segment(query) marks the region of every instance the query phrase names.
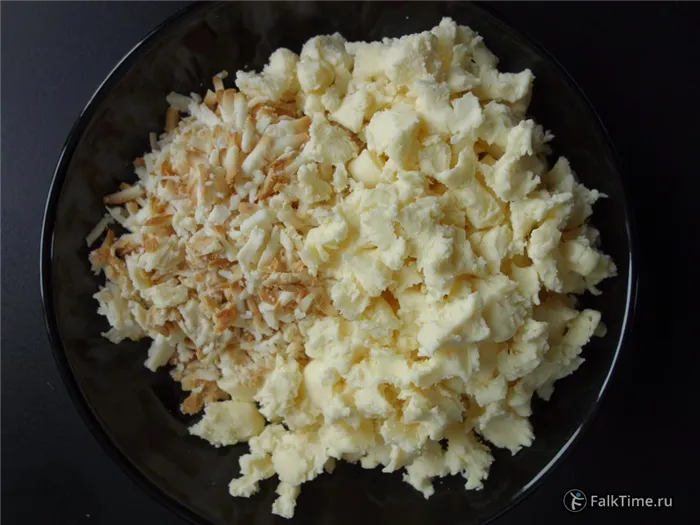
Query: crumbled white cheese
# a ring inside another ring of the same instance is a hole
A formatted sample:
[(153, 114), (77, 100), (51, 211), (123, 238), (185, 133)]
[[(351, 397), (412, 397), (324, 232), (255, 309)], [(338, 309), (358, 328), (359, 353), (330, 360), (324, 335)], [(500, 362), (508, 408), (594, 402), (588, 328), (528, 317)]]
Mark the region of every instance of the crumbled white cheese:
[[(279, 477), (272, 513), (292, 518), (301, 486), (343, 460), (390, 472), (404, 469), (404, 480), (427, 498), (434, 494), (433, 478), (461, 474), (467, 490), (482, 489), (493, 459), (489, 445), (515, 452), (532, 444), (531, 401), (535, 393), (548, 400), (555, 381), (577, 370), (590, 337), (604, 333), (599, 311), (577, 310), (570, 294), (599, 293), (598, 282), (615, 274), (615, 264), (597, 248), (598, 232), (586, 223), (600, 194), (579, 184), (564, 157), (547, 169), (550, 134), (525, 116), (534, 78), (531, 72), (499, 73), (496, 58), (475, 32), (446, 18), (431, 31), (378, 42), (346, 42), (340, 34), (312, 38), (297, 55), (286, 48), (275, 51), (262, 72), (237, 72), (237, 89), (223, 89), (224, 72), (213, 79), (214, 89), (205, 96), (169, 94), (166, 132), (134, 166), (138, 180), (105, 197), (108, 213), (85, 239), (90, 244), (105, 236), (89, 257), (94, 272), (105, 272), (107, 282), (94, 297), (111, 327), (104, 335), (111, 341), (152, 339), (145, 365), (151, 371), (170, 363), (172, 375), (189, 394), (181, 409), (189, 414), (205, 412), (189, 432), (221, 447), (247, 441), (251, 451), (240, 458), (240, 475), (228, 486), (233, 497), (251, 497), (265, 478)], [(129, 230), (118, 239), (108, 227), (115, 221)]]
[(205, 409), (205, 413), (201, 420), (189, 429), (190, 433), (203, 438), (216, 446), (233, 445), (242, 441), (246, 441), (262, 432), (265, 426), (265, 420), (256, 407), (254, 403), (232, 400), (209, 404)]

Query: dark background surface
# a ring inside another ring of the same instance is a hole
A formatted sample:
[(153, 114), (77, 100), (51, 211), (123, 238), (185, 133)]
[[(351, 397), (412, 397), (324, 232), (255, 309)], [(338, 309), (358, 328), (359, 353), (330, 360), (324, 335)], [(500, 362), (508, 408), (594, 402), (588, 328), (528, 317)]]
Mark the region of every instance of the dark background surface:
[[(593, 425), (570, 454), (535, 493), (495, 525), (543, 523), (601, 523), (674, 524), (697, 523), (695, 504), (700, 496), (700, 442), (695, 436), (700, 380), (700, 351), (694, 331), (698, 323), (696, 260), (697, 245), (698, 129), (700, 118), (696, 78), (700, 55), (700, 34), (695, 29), (700, 3), (527, 3), (491, 3), (504, 20), (546, 46), (578, 82), (602, 118), (619, 153), (636, 216), (640, 242), (641, 279), (635, 330)], [(98, 446), (71, 404), (53, 362), (43, 324), (38, 285), (39, 236), (44, 203), (57, 156), (73, 121), (112, 66), (153, 27), (185, 4), (165, 2), (4, 3), (0, 4), (2, 63), (2, 200), (1, 209), (2, 237), (2, 522), (12, 524), (181, 524), (185, 522), (159, 506), (129, 480)], [(566, 513), (560, 500), (570, 487), (590, 493), (674, 498), (672, 509), (587, 509), (577, 516)]]

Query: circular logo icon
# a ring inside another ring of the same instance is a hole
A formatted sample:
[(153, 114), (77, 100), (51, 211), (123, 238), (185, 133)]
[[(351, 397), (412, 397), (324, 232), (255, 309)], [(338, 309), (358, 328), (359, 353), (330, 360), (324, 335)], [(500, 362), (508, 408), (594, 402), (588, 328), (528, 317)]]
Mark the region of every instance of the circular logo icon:
[(585, 494), (581, 490), (577, 489), (571, 489), (564, 495), (563, 502), (565, 508), (569, 511), (573, 513), (579, 512), (585, 508), (587, 504), (587, 498)]

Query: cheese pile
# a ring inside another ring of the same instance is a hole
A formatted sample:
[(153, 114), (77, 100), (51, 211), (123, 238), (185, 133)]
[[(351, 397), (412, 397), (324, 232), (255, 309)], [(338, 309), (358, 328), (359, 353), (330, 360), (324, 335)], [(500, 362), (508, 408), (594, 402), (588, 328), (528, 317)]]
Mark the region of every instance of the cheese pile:
[[(145, 366), (152, 370), (170, 363), (172, 376), (188, 393), (181, 410), (204, 415), (189, 431), (219, 447), (247, 441), (251, 451), (240, 458), (240, 475), (230, 483), (231, 495), (249, 497), (259, 490), (259, 482), (276, 475), (279, 481), (273, 513), (291, 518), (301, 486), (342, 460), (389, 472), (405, 469), (404, 479), (427, 498), (433, 493), (432, 478), (460, 474), (469, 489), (481, 489), (493, 459), (488, 444), (515, 452), (533, 442), (530, 402), (534, 393), (548, 400), (555, 381), (575, 371), (582, 362), (581, 350), (593, 334), (603, 335), (599, 311), (577, 309), (574, 294), (599, 293), (595, 285), (616, 272), (611, 259), (597, 250), (598, 231), (585, 224), (600, 194), (579, 184), (565, 158), (547, 166), (551, 135), (525, 116), (533, 82), (532, 72), (500, 73), (494, 56), (475, 32), (446, 18), (431, 31), (378, 42), (347, 42), (338, 34), (309, 39), (299, 55), (283, 48), (273, 53), (262, 72), (237, 72), (235, 89), (224, 89), (225, 72), (215, 77), (206, 97), (170, 94), (165, 134), (151, 137), (152, 151), (135, 161), (137, 181), (104, 198), (108, 213), (86, 240), (92, 244), (106, 231), (103, 242), (89, 256), (94, 270), (106, 274), (106, 283), (95, 296), (112, 329), (104, 334), (110, 341), (152, 339)], [(110, 225), (116, 221), (126, 233), (117, 237)]]

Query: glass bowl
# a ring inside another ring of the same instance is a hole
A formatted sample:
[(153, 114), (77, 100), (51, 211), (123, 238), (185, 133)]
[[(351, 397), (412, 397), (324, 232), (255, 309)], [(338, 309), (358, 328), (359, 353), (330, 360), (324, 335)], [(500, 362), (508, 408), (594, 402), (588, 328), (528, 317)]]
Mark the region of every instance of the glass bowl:
[(102, 196), (114, 190), (120, 182), (133, 180), (132, 160), (148, 149), (148, 133), (162, 128), (168, 92), (204, 92), (213, 74), (225, 69), (232, 73), (241, 68), (261, 68), (272, 51), (283, 46), (299, 52), (302, 44), (312, 36), (340, 32), (347, 40), (372, 40), (430, 29), (445, 15), (478, 31), (501, 61), (499, 68), (510, 72), (529, 67), (536, 75), (534, 95), (529, 113), (555, 135), (554, 154), (567, 156), (582, 182), (609, 195), (597, 204), (592, 221), (602, 234), (603, 249), (615, 259), (620, 275), (603, 283), (601, 297), (586, 296), (582, 305), (601, 310), (609, 332), (584, 347), (585, 362), (575, 374), (558, 382), (550, 402), (535, 401), (532, 420), (536, 437), (532, 446), (514, 455), (494, 448), (495, 460), (483, 490), (466, 492), (461, 476), (436, 482), (436, 494), (428, 500), (401, 480), (401, 473), (389, 475), (342, 463), (332, 475), (326, 474), (304, 485), (293, 522), (309, 525), (382, 524), (396, 521), (406, 525), (433, 523), (481, 524), (501, 514), (531, 492), (589, 424), (614, 367), (629, 328), (635, 293), (631, 218), (615, 155), (607, 136), (593, 109), (569, 76), (547, 52), (507, 26), (483, 8), (472, 4), (433, 2), (282, 2), (193, 4), (155, 29), (113, 69), (88, 103), (70, 133), (57, 166), (45, 213), (41, 253), (41, 284), (46, 320), (55, 358), (73, 400), (98, 441), (137, 483), (168, 507), (194, 523), (222, 525), (284, 523), (270, 512), (276, 482), (263, 482), (260, 493), (249, 499), (231, 498), (226, 485), (238, 472), (238, 457), (248, 450), (245, 444), (217, 449), (186, 432), (191, 420), (177, 411), (183, 395), (164, 369), (152, 374), (143, 365), (147, 342), (112, 344), (99, 335), (108, 328), (92, 297), (102, 280), (91, 273), (84, 238), (103, 214)]

